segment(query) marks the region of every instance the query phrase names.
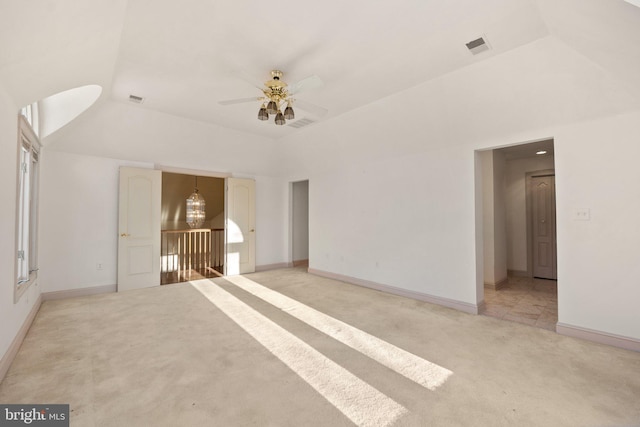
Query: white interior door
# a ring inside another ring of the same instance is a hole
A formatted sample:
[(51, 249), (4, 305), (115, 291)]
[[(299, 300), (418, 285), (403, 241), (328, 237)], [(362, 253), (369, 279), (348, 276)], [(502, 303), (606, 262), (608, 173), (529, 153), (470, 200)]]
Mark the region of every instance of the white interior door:
[(225, 275), (234, 275), (255, 272), (255, 181), (251, 179), (226, 178), (226, 199), (225, 203), (226, 215), (225, 227), (226, 241), (226, 252)]
[(554, 176), (541, 176), (532, 178), (533, 201), (532, 199), (533, 241), (533, 277), (549, 279), (557, 279), (556, 244), (555, 205), (555, 183)]
[(157, 170), (121, 167), (120, 172), (119, 207), (118, 281), (117, 287), (119, 291), (156, 286), (160, 284), (160, 250), (161, 228), (160, 214), (161, 208), (161, 171)]

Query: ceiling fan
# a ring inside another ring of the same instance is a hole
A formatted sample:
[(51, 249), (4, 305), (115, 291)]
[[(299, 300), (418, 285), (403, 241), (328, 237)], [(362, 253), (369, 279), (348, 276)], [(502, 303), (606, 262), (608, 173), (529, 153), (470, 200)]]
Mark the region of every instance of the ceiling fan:
[(262, 121), (268, 120), (270, 115), (275, 115), (275, 125), (284, 125), (287, 120), (292, 120), (296, 117), (293, 108), (294, 103), (301, 109), (307, 111), (319, 117), (326, 115), (328, 110), (324, 108), (302, 100), (294, 99), (292, 96), (303, 91), (319, 87), (323, 85), (323, 83), (318, 76), (314, 75), (306, 78), (291, 85), (289, 85), (282, 80), (283, 72), (279, 70), (271, 70), (271, 79), (262, 84), (255, 84), (252, 79), (243, 74), (243, 79), (249, 82), (254, 86), (261, 90), (264, 96), (229, 100), (219, 102), (220, 105), (228, 105), (258, 101), (262, 103), (258, 113), (258, 119)]

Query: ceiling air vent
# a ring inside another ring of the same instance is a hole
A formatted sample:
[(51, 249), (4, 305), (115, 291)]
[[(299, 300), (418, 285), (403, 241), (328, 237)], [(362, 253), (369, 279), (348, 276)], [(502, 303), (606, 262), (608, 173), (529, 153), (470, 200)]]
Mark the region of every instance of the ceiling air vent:
[(129, 95), (129, 101), (135, 103), (139, 104), (143, 103), (144, 99), (145, 98), (134, 95)]
[(297, 120), (294, 122), (287, 125), (295, 128), (300, 128), (306, 126), (310, 124), (315, 123), (315, 121), (307, 118), (302, 118), (298, 120)]
[(487, 50), (489, 50), (489, 46), (486, 42), (483, 37), (474, 40), (467, 43), (466, 42), (466, 46), (470, 52), (474, 55), (476, 55)]

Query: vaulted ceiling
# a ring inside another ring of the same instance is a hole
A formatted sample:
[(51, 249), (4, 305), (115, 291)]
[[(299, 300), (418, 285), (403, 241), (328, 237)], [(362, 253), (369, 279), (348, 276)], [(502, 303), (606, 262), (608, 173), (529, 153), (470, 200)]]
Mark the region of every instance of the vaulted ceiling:
[[(292, 127), (257, 121), (259, 101), (223, 106), (220, 101), (261, 96), (261, 92), (250, 82), (264, 82), (273, 68), (284, 71), (284, 81), (292, 83), (316, 74), (324, 85), (301, 93), (296, 98), (328, 109), (326, 116), (298, 108), (293, 123), (304, 118), (318, 122), (327, 121), (368, 104), (480, 62), (484, 61), (550, 36), (620, 82), (630, 96), (640, 101), (640, 9), (622, 0), (401, 0), (394, 2), (374, 0), (307, 2), (284, 0), (261, 2), (242, 0), (185, 0), (181, 1), (135, 0), (36, 1), (4, 0), (0, 3), (0, 79), (17, 105), (24, 105), (75, 87), (92, 84), (102, 85), (103, 92), (93, 109), (105, 108), (105, 104), (125, 104), (129, 107), (151, 110), (276, 140), (299, 131)], [(491, 50), (472, 56), (464, 44), (481, 36), (487, 40)], [(129, 95), (145, 97), (141, 105), (130, 104)], [(404, 105), (397, 105), (399, 116)]]

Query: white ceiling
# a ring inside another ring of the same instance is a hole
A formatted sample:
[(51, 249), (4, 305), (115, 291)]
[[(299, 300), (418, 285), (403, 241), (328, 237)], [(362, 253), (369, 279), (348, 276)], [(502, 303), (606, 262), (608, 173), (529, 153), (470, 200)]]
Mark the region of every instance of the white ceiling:
[[(329, 118), (482, 59), (471, 55), (464, 44), (484, 34), (495, 51), (486, 53), (485, 57), (505, 51), (544, 36), (546, 29), (533, 4), (526, 0), (509, 0), (399, 1), (395, 2), (363, 0), (346, 2), (328, 1), (310, 7), (311, 3), (294, 0), (283, 0), (274, 2), (189, 0), (180, 2), (159, 2), (155, 0), (137, 0), (129, 2), (117, 65), (114, 75), (113, 98), (124, 101), (131, 93), (145, 97), (145, 107), (273, 137), (295, 129), (275, 127), (272, 120), (264, 123), (257, 120), (258, 102), (227, 106), (217, 104), (222, 100), (260, 96), (260, 92), (238, 74), (253, 76), (256, 82), (264, 82), (272, 69), (283, 70), (285, 81), (291, 83), (312, 75), (318, 75), (324, 83), (323, 87), (298, 95), (301, 99), (329, 109)], [(298, 118), (319, 119), (298, 109)]]
[[(282, 69), (288, 84), (316, 74), (325, 86), (299, 94), (297, 98), (324, 107), (330, 112), (321, 118), (297, 108), (295, 117), (325, 121), (362, 106), (553, 34), (561, 37), (576, 50), (588, 55), (588, 39), (574, 36), (590, 23), (615, 18), (619, 15), (602, 16), (598, 8), (614, 4), (615, 13), (632, 17), (621, 23), (632, 36), (638, 36), (639, 9), (620, 0), (399, 0), (394, 2), (375, 0), (308, 2), (285, 0), (262, 2), (243, 0), (197, 0), (169, 1), (147, 0), (86, 0), (79, 2), (4, 0), (0, 3), (0, 77), (19, 106), (67, 89), (88, 84), (100, 84), (104, 89), (102, 99), (129, 104), (129, 94), (145, 97), (144, 104), (134, 106), (277, 139), (297, 131), (292, 127), (257, 121), (259, 102), (222, 106), (219, 101), (262, 95), (243, 75), (261, 83), (269, 78), (270, 69)], [(602, 40), (593, 51), (594, 61), (617, 66), (622, 75), (628, 64), (621, 54), (613, 58), (606, 47), (617, 40)], [(492, 49), (473, 57), (464, 44), (480, 36), (485, 37)], [(575, 14), (575, 9), (587, 4), (586, 12)], [(566, 30), (558, 24), (569, 17)], [(636, 47), (631, 60), (640, 61)]]

